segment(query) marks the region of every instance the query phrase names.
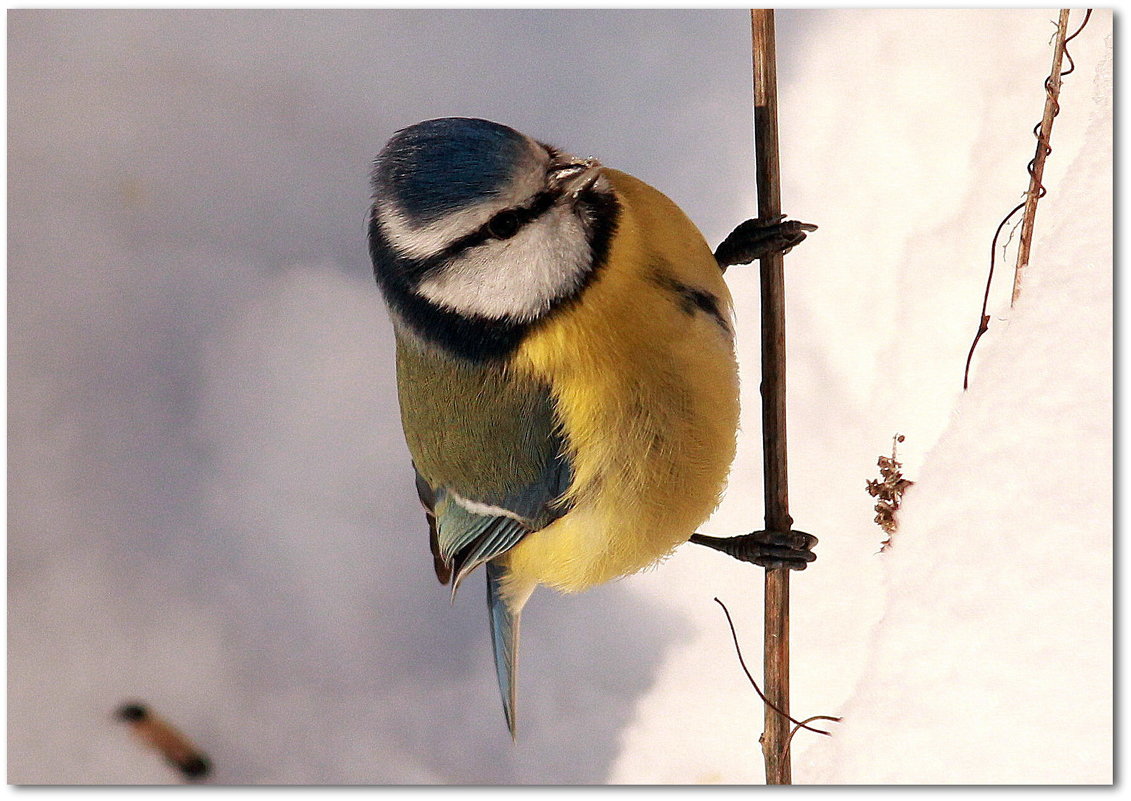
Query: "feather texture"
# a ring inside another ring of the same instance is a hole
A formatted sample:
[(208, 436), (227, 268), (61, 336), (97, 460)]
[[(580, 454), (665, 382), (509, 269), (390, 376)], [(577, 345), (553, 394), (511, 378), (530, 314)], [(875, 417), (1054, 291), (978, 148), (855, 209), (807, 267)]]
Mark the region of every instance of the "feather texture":
[(572, 476), (546, 386), (511, 373), (500, 366), (466, 361), (398, 335), (398, 387), (405, 433), (415, 466), (417, 491), (428, 518), (435, 570), (442, 582), (451, 577), (453, 597), (463, 578), (480, 565), (510, 550), (526, 535), (547, 525), (569, 509), (561, 500)]
[(513, 369), (551, 386), (573, 475), (566, 499), (572, 506), (568, 514), (518, 544), (503, 558), (509, 570), (503, 584), (513, 583), (516, 592), (535, 582), (564, 591), (577, 591), (650, 566), (688, 538), (718, 504), (734, 454), (739, 411), (737, 366), (730, 334), (719, 320), (731, 321), (731, 297), (711, 251), (696, 228), (669, 198), (626, 173), (605, 169), (621, 203), (621, 216), (606, 266), (577, 301), (526, 337), (512, 361)]

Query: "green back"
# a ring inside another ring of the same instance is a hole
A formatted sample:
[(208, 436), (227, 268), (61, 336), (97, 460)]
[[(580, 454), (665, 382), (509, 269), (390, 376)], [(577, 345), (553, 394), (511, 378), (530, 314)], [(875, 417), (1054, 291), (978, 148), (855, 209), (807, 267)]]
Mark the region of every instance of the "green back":
[(402, 420), (406, 440), (418, 473), (435, 489), (452, 489), (464, 498), (505, 508), (545, 526), (546, 505), (561, 494), (569, 482), (548, 388), (539, 382), (513, 375), (499, 366), (478, 364), (449, 356), (436, 348), (426, 348), (411, 339), (397, 335), (397, 378)]

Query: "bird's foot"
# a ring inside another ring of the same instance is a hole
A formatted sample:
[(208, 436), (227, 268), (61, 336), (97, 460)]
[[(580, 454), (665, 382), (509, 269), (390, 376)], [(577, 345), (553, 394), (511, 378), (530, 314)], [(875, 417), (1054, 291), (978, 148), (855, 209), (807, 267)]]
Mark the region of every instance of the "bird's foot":
[(721, 551), (741, 561), (749, 562), (769, 569), (786, 568), (792, 570), (804, 570), (816, 557), (812, 550), (818, 541), (816, 537), (802, 531), (776, 532), (760, 530), (749, 534), (726, 538), (712, 537), (696, 533), (691, 536), (689, 541)]
[(722, 269), (735, 264), (746, 264), (775, 253), (785, 254), (806, 238), (807, 233), (817, 229), (818, 225), (792, 220), (786, 220), (783, 214), (774, 219), (760, 218), (748, 220), (740, 224), (717, 248), (714, 255), (719, 265)]

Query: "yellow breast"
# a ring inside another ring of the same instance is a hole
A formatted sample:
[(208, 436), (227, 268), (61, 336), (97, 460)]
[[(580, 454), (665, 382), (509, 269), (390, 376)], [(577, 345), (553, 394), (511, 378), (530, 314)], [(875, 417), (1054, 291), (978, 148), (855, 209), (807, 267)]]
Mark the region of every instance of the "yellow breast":
[(650, 566), (688, 538), (717, 506), (734, 453), (739, 410), (737, 369), (730, 332), (731, 299), (713, 255), (699, 231), (666, 196), (628, 174), (605, 170), (623, 205), (608, 260), (577, 303), (555, 315), (524, 342), (511, 366), (547, 382), (554, 394), (575, 475), (568, 492), (573, 508), (551, 526), (527, 536), (507, 555), (511, 587), (521, 596), (539, 582), (563, 591), (576, 591)]

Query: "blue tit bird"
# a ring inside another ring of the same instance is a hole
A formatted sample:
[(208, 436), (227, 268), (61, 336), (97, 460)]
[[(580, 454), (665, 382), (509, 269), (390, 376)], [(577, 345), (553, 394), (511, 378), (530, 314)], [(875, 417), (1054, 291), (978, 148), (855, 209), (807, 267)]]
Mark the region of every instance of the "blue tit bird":
[(693, 533), (718, 505), (736, 449), (739, 395), (731, 296), (723, 279), (724, 266), (794, 245), (816, 226), (780, 220), (744, 222), (714, 254), (696, 227), (669, 198), (631, 175), (564, 152), (504, 125), (480, 119), (444, 118), (421, 122), (397, 132), (375, 159), (368, 248), (395, 332), (397, 381), (403, 429), (416, 473), (416, 488), (426, 513), (435, 572), (453, 593), (479, 565), (484, 565), (495, 664), (508, 729), (515, 735), (516, 665), (521, 610), (538, 584), (571, 594), (653, 565), (690, 538), (761, 565), (804, 568), (815, 539), (802, 532), (758, 532), (738, 538), (707, 538)]

